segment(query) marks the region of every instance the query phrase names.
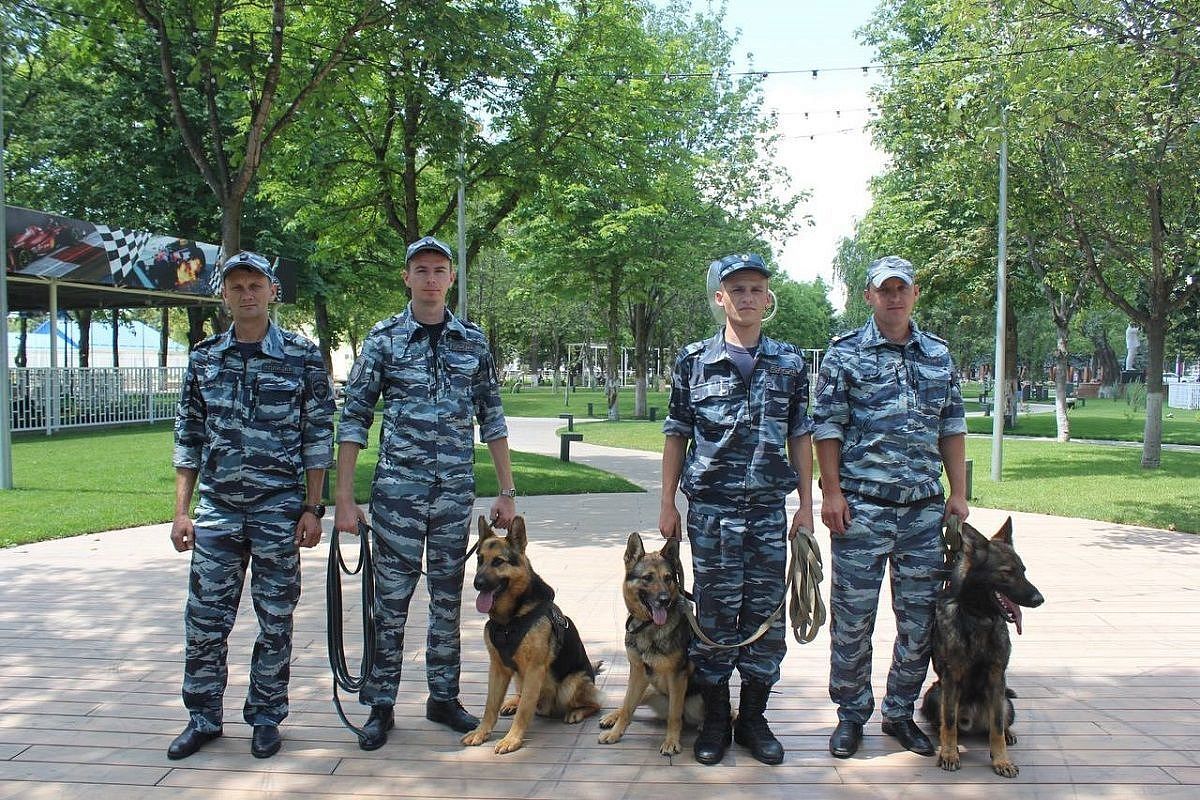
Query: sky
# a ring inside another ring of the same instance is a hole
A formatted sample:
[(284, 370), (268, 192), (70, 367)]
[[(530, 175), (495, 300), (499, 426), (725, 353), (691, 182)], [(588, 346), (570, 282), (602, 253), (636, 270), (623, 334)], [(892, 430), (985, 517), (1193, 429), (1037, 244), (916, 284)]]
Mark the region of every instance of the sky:
[[(741, 31), (735, 53), (736, 68), (773, 72), (798, 71), (793, 74), (772, 74), (762, 82), (766, 108), (778, 111), (781, 140), (775, 159), (792, 175), (792, 189), (808, 190), (812, 195), (802, 208), (815, 223), (787, 241), (775, 243), (777, 263), (794, 279), (808, 282), (818, 277), (833, 287), (832, 263), (840, 237), (852, 235), (856, 218), (861, 218), (870, 205), (868, 180), (883, 169), (885, 157), (872, 146), (865, 126), (868, 121), (869, 87), (879, 76), (877, 69), (864, 76), (861, 67), (875, 62), (873, 51), (860, 43), (853, 32), (869, 20), (879, 0), (727, 0), (724, 26), (731, 34)], [(831, 300), (841, 309), (845, 299), (839, 289), (831, 293)], [(693, 0), (693, 8), (706, 8), (708, 0)]]

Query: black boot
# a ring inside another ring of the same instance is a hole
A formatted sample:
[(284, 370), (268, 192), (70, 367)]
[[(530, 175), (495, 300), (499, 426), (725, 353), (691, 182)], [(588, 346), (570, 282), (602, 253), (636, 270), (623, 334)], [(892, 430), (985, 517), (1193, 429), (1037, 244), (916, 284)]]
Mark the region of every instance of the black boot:
[(755, 758), (764, 764), (775, 765), (782, 763), (784, 756), (784, 749), (771, 731), (764, 715), (770, 687), (766, 684), (755, 681), (744, 681), (741, 686), (739, 712), (733, 731), (733, 738), (740, 745), (747, 747)]
[(731, 742), (731, 712), (728, 679), (715, 684), (702, 685), (705, 707), (705, 717), (693, 748), (695, 758), (701, 764), (712, 765), (720, 762)]

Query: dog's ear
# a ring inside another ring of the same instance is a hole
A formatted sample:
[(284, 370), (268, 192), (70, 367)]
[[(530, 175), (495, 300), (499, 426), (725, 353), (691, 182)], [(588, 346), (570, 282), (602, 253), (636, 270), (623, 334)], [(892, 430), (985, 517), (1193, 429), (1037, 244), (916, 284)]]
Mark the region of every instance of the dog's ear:
[(978, 550), (986, 549), (988, 542), (987, 538), (975, 528), (967, 523), (963, 523), (961, 530), (962, 534), (962, 549), (963, 553), (969, 560), (972, 554)]
[(1010, 515), (1006, 520), (997, 533), (992, 536), (992, 541), (997, 541), (1012, 546), (1013, 542), (1012, 531), (1012, 520)]
[(477, 526), (478, 530), (479, 540), (481, 542), (495, 535), (493, 528), (489, 524), (484, 516), (480, 515), (478, 518), (478, 522)]
[(631, 568), (645, 553), (644, 546), (639, 532), (632, 532), (627, 541), (627, 546), (623, 558), (626, 569)]
[(510, 545), (523, 554), (525, 552), (527, 544), (527, 534), (525, 522), (523, 516), (517, 515), (513, 519), (509, 527), (509, 532), (507, 538)]
[(681, 539), (672, 537), (668, 539), (660, 551), (663, 558), (670, 564), (672, 569), (675, 573), (677, 579), (682, 585), (683, 577), (683, 571), (679, 553), (680, 543)]

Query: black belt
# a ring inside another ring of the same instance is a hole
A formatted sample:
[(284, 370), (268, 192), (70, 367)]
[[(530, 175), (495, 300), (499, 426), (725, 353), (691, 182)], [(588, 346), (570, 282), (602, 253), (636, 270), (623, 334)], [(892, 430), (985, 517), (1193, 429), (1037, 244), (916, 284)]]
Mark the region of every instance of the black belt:
[(944, 503), (944, 494), (939, 493), (928, 497), (914, 500), (907, 502), (903, 502), (865, 494), (861, 492), (847, 491), (845, 493), (854, 495), (874, 504), (889, 507), (898, 507), (907, 508), (921, 506), (936, 502), (940, 502)]

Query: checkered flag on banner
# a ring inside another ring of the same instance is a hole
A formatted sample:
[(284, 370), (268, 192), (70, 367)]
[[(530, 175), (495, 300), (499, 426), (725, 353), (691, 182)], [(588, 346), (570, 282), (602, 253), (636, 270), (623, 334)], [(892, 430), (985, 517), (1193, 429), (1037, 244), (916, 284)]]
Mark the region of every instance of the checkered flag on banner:
[(95, 228), (108, 258), (111, 274), (127, 276), (140, 258), (141, 251), (151, 237), (151, 232), (112, 228), (102, 225), (96, 225)]

